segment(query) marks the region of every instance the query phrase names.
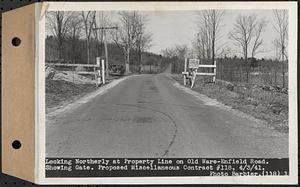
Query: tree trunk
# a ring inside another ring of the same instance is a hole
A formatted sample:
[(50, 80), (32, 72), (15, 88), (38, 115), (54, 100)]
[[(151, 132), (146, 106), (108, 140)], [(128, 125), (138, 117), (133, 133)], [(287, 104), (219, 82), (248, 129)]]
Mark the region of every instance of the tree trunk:
[(62, 56), (63, 51), (62, 44), (63, 46), (62, 41), (63, 40), (59, 39), (58, 44), (58, 60), (61, 61), (63, 54)]
[(214, 64), (215, 56), (215, 40), (213, 36), (213, 38), (212, 41), (213, 39), (212, 44), (212, 66)]
[(283, 83), (282, 84), (284, 89), (285, 85), (285, 74), (284, 69), (285, 71), (284, 62), (284, 48), (283, 46), (282, 53), (282, 79)]
[(129, 74), (130, 72), (130, 68), (129, 64), (130, 58), (130, 50), (128, 49), (126, 50), (126, 54), (125, 69), (125, 74)]
[(90, 64), (90, 47), (88, 39), (87, 42), (87, 64)]
[[(212, 65), (214, 65), (215, 57), (215, 41), (213, 36), (213, 38), (212, 41), (213, 39), (212, 44)], [(214, 71), (213, 67), (212, 69), (211, 67), (211, 73), (215, 72)], [(210, 81), (213, 82), (213, 76)]]
[(139, 62), (139, 72), (141, 75), (142, 64), (142, 60), (141, 56), (142, 54), (140, 44), (139, 47), (139, 51), (138, 49), (139, 56), (138, 54)]
[(248, 56), (247, 52), (248, 48), (246, 46), (245, 51), (245, 58), (244, 56), (245, 60), (246, 72), (246, 81), (248, 84), (249, 80), (249, 68), (248, 61), (247, 57), (248, 59), (247, 54)]
[(274, 79), (274, 85), (277, 86), (277, 67), (273, 70), (275, 70)]

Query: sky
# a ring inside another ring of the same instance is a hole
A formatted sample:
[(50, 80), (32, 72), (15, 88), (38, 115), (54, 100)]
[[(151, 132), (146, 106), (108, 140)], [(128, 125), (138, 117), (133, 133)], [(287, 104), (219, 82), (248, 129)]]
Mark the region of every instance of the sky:
[[(147, 27), (147, 30), (153, 34), (153, 39), (152, 46), (148, 51), (160, 54), (161, 50), (166, 48), (171, 47), (177, 44), (185, 44), (190, 47), (193, 39), (197, 31), (196, 28), (196, 20), (197, 22), (196, 12), (192, 11), (150, 11), (148, 12), (142, 12), (142, 14), (146, 14), (149, 19)], [(263, 42), (263, 47), (267, 52), (257, 55), (258, 58), (273, 58), (275, 55), (275, 50), (271, 42), (278, 36), (273, 26), (274, 22), (273, 14), (272, 10), (226, 10), (222, 23), (222, 27), (220, 43), (234, 49), (233, 51), (239, 50), (233, 45), (233, 41), (228, 38), (228, 34), (233, 28), (236, 19), (239, 14), (244, 15), (257, 14), (258, 18), (264, 18), (269, 21), (269, 22), (265, 29), (265, 32), (262, 33)]]

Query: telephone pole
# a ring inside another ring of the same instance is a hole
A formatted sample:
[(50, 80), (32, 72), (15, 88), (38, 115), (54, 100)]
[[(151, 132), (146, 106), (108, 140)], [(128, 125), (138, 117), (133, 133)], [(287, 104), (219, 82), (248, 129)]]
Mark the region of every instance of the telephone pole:
[(95, 30), (104, 30), (104, 35), (103, 33), (104, 39), (105, 54), (106, 64), (105, 62), (106, 69), (105, 67), (106, 71), (106, 77), (109, 77), (109, 69), (108, 56), (107, 43), (106, 34), (106, 30), (110, 30), (114, 29), (116, 30), (119, 28), (117, 27), (98, 27), (96, 28), (92, 28)]

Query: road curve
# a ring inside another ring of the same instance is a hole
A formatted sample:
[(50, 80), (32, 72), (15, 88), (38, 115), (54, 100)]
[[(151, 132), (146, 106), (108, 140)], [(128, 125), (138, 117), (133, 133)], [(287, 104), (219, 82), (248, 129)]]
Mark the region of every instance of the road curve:
[(221, 106), (211, 105), (176, 86), (176, 82), (166, 74), (142, 75), (130, 77), (104, 93), (95, 97), (75, 108), (70, 108), (54, 116), (46, 117), (46, 157), (53, 157), (169, 157), (212, 157), (216, 158), (235, 157), (269, 157), (273, 158), (288, 157), (288, 134), (278, 132), (258, 121), (243, 115), (239, 115), (233, 110), (229, 110)]

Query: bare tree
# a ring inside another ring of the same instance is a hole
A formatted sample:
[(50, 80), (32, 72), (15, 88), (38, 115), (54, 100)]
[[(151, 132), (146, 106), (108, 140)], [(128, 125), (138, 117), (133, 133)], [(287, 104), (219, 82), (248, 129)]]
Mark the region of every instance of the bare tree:
[(263, 42), (263, 39), (261, 37), (262, 32), (264, 32), (265, 26), (266, 28), (268, 22), (264, 19), (262, 19), (257, 21), (256, 26), (254, 30), (254, 40), (252, 49), (251, 53), (251, 57), (254, 58), (255, 56), (256, 55), (260, 53), (264, 52), (264, 50), (260, 50), (258, 49), (262, 46)]
[(152, 37), (152, 33), (146, 31), (146, 26), (148, 19), (149, 18), (145, 15), (138, 15), (137, 20), (137, 36), (135, 42), (135, 47), (138, 52), (139, 62), (140, 67), (139, 69), (141, 72), (142, 64), (142, 53), (147, 49), (151, 47)]
[(125, 74), (131, 73), (130, 72), (129, 66), (130, 62), (130, 55), (131, 51), (134, 47), (138, 33), (138, 19), (139, 15), (137, 11), (120, 11), (119, 14), (120, 18), (117, 32), (112, 32), (112, 38), (116, 45), (123, 50), (124, 57), (125, 63)]
[(163, 49), (161, 52), (164, 57), (169, 58), (175, 58), (175, 57), (179, 59), (183, 59), (186, 58), (189, 50), (187, 46), (185, 45), (175, 45), (174, 47)]
[(239, 15), (236, 20), (233, 31), (229, 33), (229, 35), (230, 39), (234, 40), (236, 46), (241, 47), (242, 51), (241, 53), (243, 54), (245, 61), (247, 61), (248, 56), (248, 52), (251, 40), (252, 40), (256, 25), (257, 16), (256, 15), (252, 15), (246, 16)]
[(199, 30), (195, 37), (194, 41), (193, 42), (193, 46), (196, 51), (197, 51), (198, 57), (198, 58), (209, 59), (210, 59), (210, 49), (211, 47), (209, 46), (207, 33), (204, 26), (198, 28)]
[(174, 47), (174, 51), (178, 60), (175, 61), (175, 63), (173, 63), (173, 71), (177, 73), (181, 72), (183, 71), (183, 67), (184, 59), (187, 58), (188, 52), (189, 50), (187, 46), (185, 45), (177, 45)]
[(249, 64), (247, 63), (248, 57), (248, 51), (250, 47), (250, 43), (253, 38), (255, 30), (257, 23), (257, 16), (253, 14), (252, 15), (246, 16), (239, 15), (237, 18), (232, 32), (229, 33), (229, 37), (234, 41), (236, 46), (241, 47), (242, 51), (241, 53), (243, 54), (245, 62), (247, 74), (247, 83), (249, 79)]
[(82, 20), (80, 18), (80, 14), (78, 12), (74, 12), (71, 17), (69, 24), (69, 30), (68, 34), (71, 45), (72, 55), (71, 53), (72, 57), (71, 57), (74, 64), (76, 60), (77, 49), (77, 46), (79, 39), (80, 38), (82, 34), (83, 24)]
[(70, 20), (72, 12), (58, 11), (50, 11), (52, 12), (47, 12), (46, 17), (46, 25), (48, 28), (52, 33), (57, 43), (58, 57), (58, 58), (60, 61), (63, 57), (63, 43), (66, 36), (68, 32), (68, 24)]
[(211, 60), (213, 65), (216, 55), (216, 48), (217, 42), (220, 36), (220, 32), (222, 19), (226, 11), (222, 10), (204, 10), (197, 13), (197, 21), (198, 29), (197, 42), (200, 46), (199, 45), (198, 52), (200, 48), (201, 50), (203, 58), (206, 50), (206, 57)]
[(189, 50), (187, 46), (185, 45), (176, 45), (174, 48), (175, 53), (178, 58), (181, 59), (185, 59), (187, 56)]
[(161, 54), (166, 58), (168, 58), (172, 60), (171, 62), (172, 64), (172, 72), (178, 73), (183, 71), (183, 67), (184, 59), (187, 58), (189, 50), (189, 48), (185, 45), (176, 45), (170, 48), (167, 48), (161, 51)]
[(288, 56), (287, 52), (288, 40), (288, 11), (286, 10), (273, 10), (274, 17), (275, 21), (274, 27), (279, 36), (278, 37), (274, 42), (276, 48), (277, 47), (279, 49), (282, 63), (282, 73), (283, 87), (285, 87), (285, 68), (284, 64), (285, 58), (286, 60)]
[(83, 20), (85, 33), (86, 41), (86, 46), (87, 60), (87, 64), (90, 64), (90, 45), (92, 34), (93, 27), (95, 22), (96, 11), (86, 11), (88, 12), (82, 11), (81, 14)]
[(160, 54), (161, 53), (163, 57), (172, 59), (172, 58), (176, 57), (176, 54), (174, 49), (172, 48), (168, 48), (161, 50)]

